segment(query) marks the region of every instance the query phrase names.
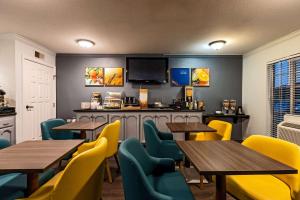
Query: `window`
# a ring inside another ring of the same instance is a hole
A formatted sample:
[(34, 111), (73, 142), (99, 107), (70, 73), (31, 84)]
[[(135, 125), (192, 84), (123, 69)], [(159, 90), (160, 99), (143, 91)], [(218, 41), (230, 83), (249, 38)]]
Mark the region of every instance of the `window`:
[(298, 59), (293, 60), (292, 65), (293, 67), (294, 65), (295, 71), (295, 83), (294, 94), (295, 98), (293, 99), (294, 103), (294, 113), (296, 114), (300, 114), (300, 58)]
[(270, 94), (271, 116), (271, 136), (276, 137), (277, 135), (277, 125), (282, 122), (285, 114), (293, 113), (294, 114), (300, 114), (300, 57), (296, 57), (298, 58), (293, 58), (284, 60), (268, 65), (268, 72), (270, 87)]

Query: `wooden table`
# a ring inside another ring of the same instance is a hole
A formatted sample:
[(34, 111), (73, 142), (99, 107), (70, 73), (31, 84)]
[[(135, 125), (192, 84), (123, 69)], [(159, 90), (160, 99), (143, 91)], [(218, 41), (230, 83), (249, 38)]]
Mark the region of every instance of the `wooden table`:
[(53, 128), (53, 130), (71, 130), (76, 131), (76, 130), (80, 131), (80, 137), (81, 139), (85, 139), (86, 137), (86, 131), (94, 131), (106, 124), (108, 123), (106, 122), (87, 122), (78, 121), (69, 123), (56, 127)]
[(180, 133), (184, 132), (185, 134), (185, 140), (189, 140), (190, 133), (193, 132), (216, 132), (216, 130), (202, 123), (194, 122), (196, 123), (190, 122), (192, 123), (187, 123), (169, 122), (171, 123), (166, 123), (166, 124), (173, 134), (174, 133)]
[(70, 152), (71, 152), (84, 142), (84, 140), (44, 140), (40, 141), (28, 141), (17, 144), (4, 149), (0, 150), (0, 173), (8, 173), (19, 172), (27, 174), (27, 194), (29, 195), (35, 191), (39, 186), (39, 182), (38, 178), (40, 173), (44, 172), (48, 169), (54, 164), (61, 160)]
[(296, 174), (297, 170), (290, 167), (252, 150), (236, 142), (232, 141), (205, 141), (201, 142), (197, 141), (177, 141), (179, 148), (183, 151), (193, 164), (197, 170), (201, 175), (216, 175), (216, 200), (226, 200), (226, 175), (236, 175), (271, 174)]

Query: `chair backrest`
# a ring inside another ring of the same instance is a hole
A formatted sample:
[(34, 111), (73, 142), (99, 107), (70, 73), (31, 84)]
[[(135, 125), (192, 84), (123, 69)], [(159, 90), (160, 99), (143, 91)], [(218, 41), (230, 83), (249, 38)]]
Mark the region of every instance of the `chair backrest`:
[(146, 177), (152, 173), (154, 167), (152, 162), (150, 161), (150, 157), (138, 140), (134, 138), (129, 138), (121, 143), (118, 154), (120, 165), (125, 196), (125, 199), (145, 199), (148, 195), (148, 199), (150, 199), (149, 194), (149, 189), (153, 188)]
[(151, 125), (145, 121), (143, 124), (144, 128), (144, 133), (146, 145), (147, 152), (152, 156), (157, 157), (159, 157), (158, 152), (159, 147), (161, 143), (161, 139), (160, 139), (152, 125)]
[(292, 198), (296, 200), (300, 199), (300, 148), (298, 145), (276, 138), (258, 135), (252, 135), (245, 140), (242, 144), (256, 151), (283, 163), (298, 170), (298, 174), (273, 175), (284, 182), (289, 186), (291, 190), (291, 194)]
[(208, 126), (212, 128), (217, 130), (217, 132), (216, 132), (221, 138), (221, 140), (230, 140), (231, 138), (232, 129), (232, 125), (231, 123), (219, 120), (213, 120), (209, 122)]
[[(101, 164), (105, 158), (108, 143), (106, 138), (101, 138), (98, 143), (95, 147), (80, 154), (72, 159), (68, 164), (64, 170), (62, 175), (57, 181), (54, 186), (53, 193), (52, 192), (53, 199), (64, 199), (68, 200), (74, 199), (78, 199), (78, 196), (87, 197), (84, 199), (99, 199), (98, 194), (80, 194), (84, 191), (92, 191), (90, 190), (82, 190), (99, 168)], [(101, 186), (94, 185), (96, 188)]]
[(154, 121), (149, 119), (150, 120), (146, 120), (145, 122), (152, 126), (155, 131), (155, 132), (159, 132), (159, 131)]
[(41, 127), (42, 137), (43, 140), (56, 139), (72, 139), (73, 137), (73, 133), (70, 131), (58, 131), (52, 130), (52, 128), (66, 124), (66, 121), (63, 119), (58, 118), (56, 119), (50, 119), (41, 123)]
[(98, 142), (98, 139), (103, 137), (107, 138), (108, 142), (108, 146), (107, 153), (106, 157), (110, 157), (117, 153), (118, 147), (118, 142), (119, 138), (120, 130), (121, 123), (120, 120), (116, 120), (116, 121), (105, 126), (97, 140)]
[(1, 138), (0, 139), (0, 149), (2, 149), (6, 148), (10, 146), (10, 142), (8, 140)]

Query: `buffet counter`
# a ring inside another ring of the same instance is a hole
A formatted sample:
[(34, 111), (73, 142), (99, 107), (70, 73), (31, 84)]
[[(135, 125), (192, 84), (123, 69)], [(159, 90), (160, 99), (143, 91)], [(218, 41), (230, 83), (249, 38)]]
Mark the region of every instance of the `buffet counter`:
[[(177, 110), (170, 108), (148, 108), (146, 109), (129, 109), (109, 109), (95, 110), (85, 109), (73, 110), (76, 114), (76, 119), (79, 121), (93, 121), (108, 122), (110, 123), (116, 120), (120, 120), (122, 124), (120, 136), (121, 141), (127, 138), (132, 137), (138, 138), (142, 142), (144, 142), (143, 122), (147, 120), (153, 120), (157, 126), (159, 130), (169, 132), (169, 130), (165, 123), (170, 122), (202, 122), (202, 115), (203, 111), (195, 110)], [(184, 133), (174, 135), (177, 140), (184, 139)]]
[(122, 109), (99, 109), (101, 110), (93, 109), (81, 109), (73, 110), (75, 113), (80, 112), (205, 112), (202, 110), (198, 110), (180, 109), (181, 110), (170, 108), (147, 108), (137, 109), (131, 108), (129, 109), (126, 108)]

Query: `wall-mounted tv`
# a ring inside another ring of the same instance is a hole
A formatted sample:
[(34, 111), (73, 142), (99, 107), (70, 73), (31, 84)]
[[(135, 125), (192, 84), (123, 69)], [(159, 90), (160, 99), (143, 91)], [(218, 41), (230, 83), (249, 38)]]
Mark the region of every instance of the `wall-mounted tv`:
[(126, 67), (127, 71), (126, 78), (127, 76), (127, 81), (131, 82), (144, 83), (160, 84), (167, 83), (168, 81), (168, 58), (164, 57), (127, 57), (126, 60)]

